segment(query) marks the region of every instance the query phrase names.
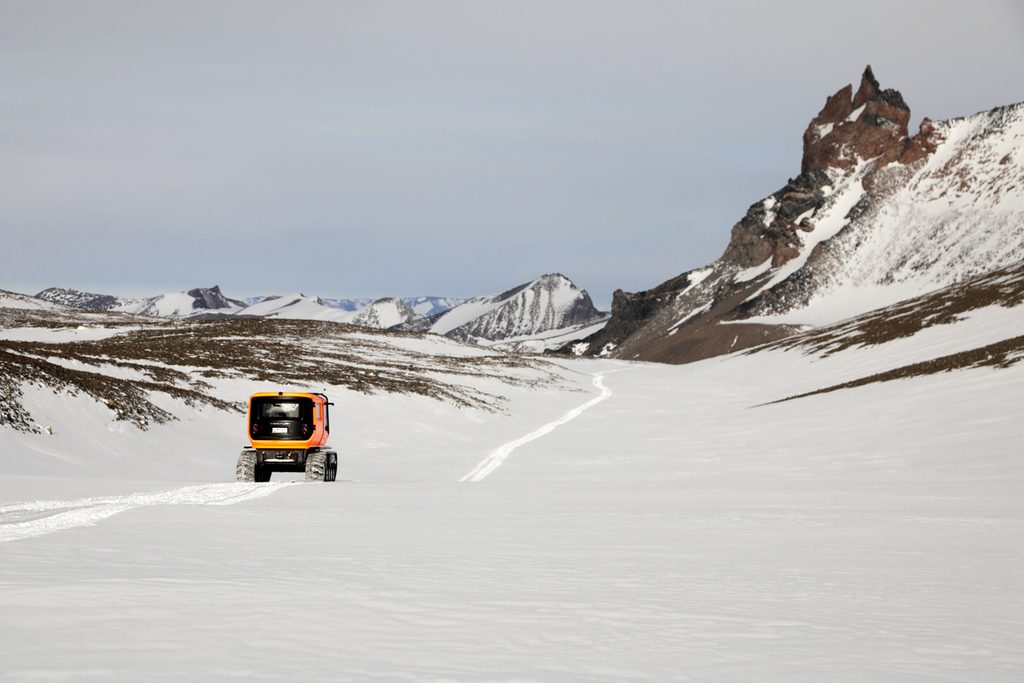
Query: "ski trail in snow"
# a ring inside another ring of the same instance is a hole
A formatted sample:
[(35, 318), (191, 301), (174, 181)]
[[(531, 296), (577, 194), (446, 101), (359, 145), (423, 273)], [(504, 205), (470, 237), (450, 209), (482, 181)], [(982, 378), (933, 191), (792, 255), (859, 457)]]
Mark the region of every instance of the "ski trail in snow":
[(593, 385), (602, 391), (598, 396), (579, 406), (569, 411), (561, 417), (524, 436), (500, 446), (493, 451), (470, 472), (461, 478), (459, 482), (477, 482), (483, 480), (496, 469), (519, 447), (542, 437), (552, 432), (558, 427), (575, 419), (592, 407), (606, 400), (613, 395), (612, 390), (604, 385), (604, 373), (594, 373), (593, 378)]
[(189, 486), (171, 490), (118, 496), (86, 498), (63, 501), (35, 501), (0, 505), (0, 543), (25, 539), (44, 535), (67, 529), (91, 525), (124, 511), (142, 507), (161, 505), (230, 505), (271, 495), (281, 488), (292, 483), (268, 484), (250, 484), (220, 483)]

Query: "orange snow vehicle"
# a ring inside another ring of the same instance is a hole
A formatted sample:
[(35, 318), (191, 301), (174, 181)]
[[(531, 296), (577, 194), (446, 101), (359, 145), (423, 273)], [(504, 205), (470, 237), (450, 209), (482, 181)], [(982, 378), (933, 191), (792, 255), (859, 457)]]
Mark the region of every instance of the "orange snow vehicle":
[(248, 482), (269, 482), (272, 472), (305, 472), (305, 481), (336, 481), (338, 457), (335, 451), (326, 447), (330, 432), (329, 408), (332, 404), (324, 393), (284, 392), (255, 392), (248, 400), (248, 437), (251, 445), (244, 448), (239, 456), (236, 469), (236, 480)]

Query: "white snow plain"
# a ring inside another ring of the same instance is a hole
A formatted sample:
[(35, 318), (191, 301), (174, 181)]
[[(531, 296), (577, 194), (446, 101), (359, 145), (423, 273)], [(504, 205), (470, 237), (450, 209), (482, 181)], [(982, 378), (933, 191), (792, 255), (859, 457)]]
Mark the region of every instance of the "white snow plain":
[[(91, 400), (26, 388), (26, 403), (54, 434), (0, 433), (0, 612), (0, 680), (539, 681), (978, 681), (1017, 681), (1024, 677), (1024, 510), (1020, 415), (1024, 365), (959, 371), (862, 387), (770, 405), (764, 403), (933, 356), (956, 346), (949, 326), (886, 346), (849, 349), (823, 359), (781, 349), (672, 367), (605, 360), (558, 360), (559, 383), (528, 386), (474, 380), (507, 400), (503, 414), (460, 408), (423, 397), (359, 394), (327, 387), (335, 402), (333, 443), (342, 453), (338, 483), (231, 484), (245, 421), (237, 414), (165, 404), (183, 420), (143, 431), (110, 420), (109, 410)], [(1024, 319), (981, 315), (971, 318), (973, 338), (989, 320), (1006, 338), (1024, 333)], [(241, 398), (259, 386), (223, 379), (217, 391)]]

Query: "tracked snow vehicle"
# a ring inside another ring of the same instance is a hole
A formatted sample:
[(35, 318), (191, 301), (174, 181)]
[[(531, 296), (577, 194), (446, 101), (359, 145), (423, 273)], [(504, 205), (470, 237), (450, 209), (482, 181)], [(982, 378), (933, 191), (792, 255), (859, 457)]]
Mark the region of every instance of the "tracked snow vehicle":
[(278, 392), (258, 392), (249, 397), (247, 416), (249, 446), (245, 447), (239, 456), (236, 469), (236, 480), (250, 482), (269, 482), (272, 472), (305, 472), (305, 481), (336, 481), (338, 458), (335, 451), (326, 447), (330, 432), (329, 408), (332, 404), (324, 393)]

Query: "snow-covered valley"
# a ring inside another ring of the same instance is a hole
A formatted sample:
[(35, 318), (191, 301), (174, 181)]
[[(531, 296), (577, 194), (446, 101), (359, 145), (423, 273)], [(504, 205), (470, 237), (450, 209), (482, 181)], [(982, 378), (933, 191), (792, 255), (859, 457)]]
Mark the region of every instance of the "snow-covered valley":
[[(277, 475), (270, 484), (235, 484), (232, 466), (245, 434), (242, 414), (155, 393), (149, 400), (178, 419), (139, 428), (83, 392), (74, 396), (25, 382), (21, 402), (42, 433), (0, 429), (0, 676), (5, 680), (315, 680), (352, 681), (1019, 680), (1024, 670), (1024, 598), (1019, 577), (1024, 561), (1020, 407), (1024, 389), (1019, 273), (995, 279), (1002, 300), (965, 304), (952, 315), (936, 316), (955, 296), (893, 311), (888, 318), (922, 323), (880, 336), (876, 319), (818, 331), (758, 350), (680, 366), (566, 358), (519, 360), (436, 337), (344, 331), (309, 345), (308, 361), (325, 348), (330, 377), (344, 377), (358, 356), (366, 373), (394, 373), (387, 384), (322, 384), (336, 403), (333, 444), (342, 454), (338, 483), (305, 485)], [(237, 373), (206, 376), (197, 390), (229, 403), (276, 384)], [(933, 368), (883, 382), (885, 373), (999, 344), (1003, 356)], [(51, 361), (88, 367), (89, 357), (47, 346)], [(871, 384), (774, 402), (877, 375)], [(106, 364), (90, 369), (133, 376), (138, 369)], [(33, 334), (24, 327), (4, 332), (18, 344)], [(413, 376), (431, 380), (431, 391), (414, 391)], [(225, 328), (174, 326), (189, 335)], [(198, 372), (208, 357), (182, 358)], [(67, 329), (37, 333), (67, 340)]]

